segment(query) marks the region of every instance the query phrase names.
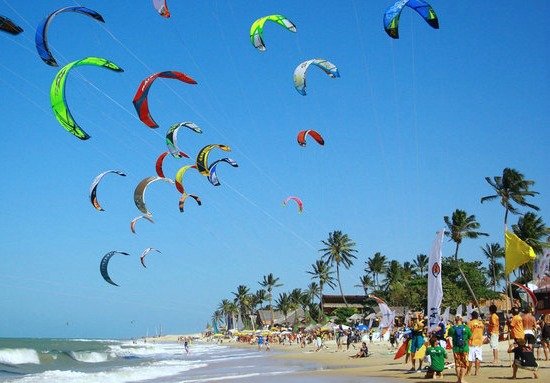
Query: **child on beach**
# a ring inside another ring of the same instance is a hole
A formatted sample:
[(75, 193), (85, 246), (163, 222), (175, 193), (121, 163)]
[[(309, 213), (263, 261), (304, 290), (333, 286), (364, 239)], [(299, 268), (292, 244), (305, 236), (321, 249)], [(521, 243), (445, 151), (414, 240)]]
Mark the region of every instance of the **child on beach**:
[(537, 373), (538, 365), (535, 359), (532, 348), (527, 345), (524, 338), (516, 339), (515, 344), (511, 344), (508, 350), (508, 353), (514, 353), (514, 361), (512, 365), (513, 372), (512, 379), (517, 379), (517, 369), (523, 369), (528, 370), (533, 372), (533, 378), (537, 380), (538, 376)]
[(430, 361), (431, 363), (426, 373), (425, 378), (434, 379), (437, 377), (442, 377), (442, 372), (445, 368), (446, 351), (439, 343), (438, 337), (433, 336), (430, 340), (430, 347), (428, 347), (426, 351), (426, 355), (430, 357)]

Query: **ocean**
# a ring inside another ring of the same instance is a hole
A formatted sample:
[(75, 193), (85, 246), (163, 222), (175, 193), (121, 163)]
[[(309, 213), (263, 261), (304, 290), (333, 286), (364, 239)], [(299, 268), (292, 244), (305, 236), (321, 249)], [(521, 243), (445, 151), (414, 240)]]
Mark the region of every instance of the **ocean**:
[[(145, 343), (141, 340), (137, 341), (78, 339), (16, 339), (0, 338), (0, 382), (21, 383), (111, 383), (134, 382), (161, 383), (222, 382), (222, 381), (275, 383), (308, 382), (314, 383), (359, 382), (359, 378), (337, 378), (306, 374), (310, 372), (322, 369), (321, 365), (272, 357), (272, 352), (260, 352), (254, 349), (242, 349), (206, 342), (194, 342), (190, 344), (190, 353), (186, 353), (182, 343)], [(368, 381), (382, 383), (384, 379), (372, 378)]]

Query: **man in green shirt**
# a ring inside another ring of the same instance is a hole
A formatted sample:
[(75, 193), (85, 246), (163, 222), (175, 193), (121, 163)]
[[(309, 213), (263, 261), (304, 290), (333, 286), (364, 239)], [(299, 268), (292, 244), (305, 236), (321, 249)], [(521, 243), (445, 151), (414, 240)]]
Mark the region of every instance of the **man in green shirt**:
[(434, 375), (438, 377), (442, 377), (442, 372), (445, 368), (445, 364), (446, 352), (444, 348), (440, 346), (437, 337), (433, 336), (430, 340), (430, 347), (428, 347), (425, 354), (430, 356), (431, 365), (430, 365), (426, 374), (425, 378), (434, 378)]
[(453, 352), (455, 364), (455, 369), (458, 381), (456, 383), (461, 383), (468, 366), (468, 357), (469, 349), (468, 342), (472, 335), (470, 328), (463, 324), (462, 316), (455, 316), (455, 325), (450, 328), (448, 332), (448, 341), (452, 341)]

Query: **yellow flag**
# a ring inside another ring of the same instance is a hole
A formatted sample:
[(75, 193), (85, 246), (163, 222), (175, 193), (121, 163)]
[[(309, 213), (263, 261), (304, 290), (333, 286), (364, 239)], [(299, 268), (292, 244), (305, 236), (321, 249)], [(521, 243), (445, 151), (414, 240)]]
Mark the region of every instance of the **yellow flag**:
[(508, 274), (522, 265), (536, 258), (536, 255), (531, 247), (512, 232), (506, 231), (505, 234), (505, 274)]

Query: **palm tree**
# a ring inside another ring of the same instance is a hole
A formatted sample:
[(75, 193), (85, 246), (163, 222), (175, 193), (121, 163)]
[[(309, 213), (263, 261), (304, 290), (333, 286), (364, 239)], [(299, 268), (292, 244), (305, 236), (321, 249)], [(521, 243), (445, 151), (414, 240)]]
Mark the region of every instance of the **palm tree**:
[(403, 264), (403, 279), (408, 280), (417, 275), (417, 267), (414, 266), (411, 262), (405, 261)]
[(256, 308), (258, 305), (261, 309), (264, 301), (265, 302), (269, 300), (267, 291), (264, 289), (258, 289), (255, 294), (252, 295), (252, 310), (256, 312)]
[(238, 313), (238, 308), (236, 304), (232, 302), (227, 299), (223, 299), (219, 305), (217, 310), (224, 316), (225, 320), (225, 324), (228, 330), (229, 329), (234, 325), (235, 320), (234, 322), (235, 315), (239, 314)]
[(392, 285), (401, 281), (402, 279), (402, 267), (398, 261), (396, 260), (392, 260), (387, 268), (386, 273), (386, 278), (384, 282), (384, 289), (389, 289)]
[(455, 242), (456, 246), (455, 248), (454, 259), (458, 266), (459, 271), (467, 286), (475, 302), (478, 308), (479, 304), (475, 295), (468, 281), (463, 272), (458, 259), (458, 250), (463, 238), (467, 238), (474, 239), (480, 236), (488, 236), (487, 233), (476, 231), (481, 226), (476, 220), (474, 215), (468, 216), (464, 210), (456, 209), (453, 213), (451, 218), (448, 216), (444, 216), (444, 221), (448, 227), (449, 231), (445, 233), (448, 236)]
[[(289, 297), (291, 304), (290, 306), (291, 310), (297, 310), (299, 306), (300, 307), (304, 308), (304, 294), (300, 288), (295, 288), (290, 292)], [(295, 322), (296, 322), (298, 318), (295, 312), (294, 318)]]
[(322, 260), (317, 260), (315, 264), (312, 264), (312, 271), (306, 271), (307, 273), (312, 275), (312, 279), (318, 278), (319, 282), (319, 295), (320, 301), (319, 322), (322, 318), (323, 312), (323, 300), (322, 298), (325, 285), (333, 288), (336, 286), (334, 282), (333, 272), (328, 264)]
[(425, 254), (418, 254), (413, 262), (414, 265), (418, 271), (421, 277), (423, 277), (426, 272), (427, 274), (427, 271), (429, 263), (429, 257)]
[(211, 319), (212, 319), (213, 324), (215, 324), (215, 328), (218, 328), (218, 325), (222, 322), (224, 321), (224, 315), (222, 311), (218, 309), (214, 311), (214, 312)]
[(492, 187), (495, 190), (496, 194), (487, 196), (481, 198), (481, 203), (499, 198), (501, 205), (505, 207), (504, 223), (507, 224), (508, 213), (519, 214), (519, 212), (516, 207), (511, 204), (513, 202), (521, 206), (526, 206), (534, 210), (539, 211), (538, 207), (526, 201), (526, 197), (534, 197), (538, 192), (530, 190), (530, 187), (534, 185), (534, 181), (525, 179), (523, 174), (519, 173), (517, 170), (509, 168), (504, 168), (502, 176), (496, 176), (491, 179), (490, 177), (485, 177), (486, 180)]
[(336, 265), (336, 277), (342, 298), (347, 308), (348, 305), (343, 292), (340, 277), (340, 263), (347, 269), (349, 269), (353, 263), (352, 259), (356, 259), (356, 255), (352, 254), (358, 252), (354, 247), (357, 245), (349, 238), (347, 234), (344, 234), (340, 231), (334, 231), (329, 234), (327, 241), (323, 240), (322, 243), (326, 246), (318, 251), (323, 252), (322, 259), (326, 258), (327, 263), (331, 265)]
[(240, 313), (245, 316), (245, 321), (251, 308), (252, 297), (249, 292), (250, 291), (248, 287), (244, 285), (239, 285), (236, 292), (231, 292), (235, 296), (234, 303), (237, 304)]
[(272, 292), (273, 288), (283, 286), (282, 282), (278, 284), (279, 278), (273, 277), (275, 276), (271, 273), (266, 276), (265, 274), (263, 277), (263, 281), (259, 282), (259, 284), (263, 287), (267, 289), (270, 310), (271, 320), (271, 325), (273, 325), (274, 317), (272, 303)]
[(276, 305), (277, 310), (281, 311), (283, 314), (285, 318), (285, 324), (287, 324), (287, 317), (288, 313), (292, 308), (292, 302), (290, 296), (285, 292), (281, 293), (280, 293), (278, 298), (275, 303)]
[(376, 252), (372, 257), (368, 258), (366, 262), (367, 268), (365, 268), (365, 272), (372, 274), (375, 283), (375, 287), (380, 288), (379, 277), (380, 274), (384, 273), (387, 267), (388, 262), (386, 256), (382, 255), (380, 252)]
[(504, 258), (504, 248), (498, 243), (485, 244), (485, 247), (481, 248), (488, 260), (489, 264), (488, 268), (490, 277), (490, 282), (493, 286), (493, 291), (496, 292), (496, 288), (502, 278), (504, 274), (504, 269), (502, 264), (497, 261)]
[[(544, 248), (550, 245), (544, 240), (550, 230), (545, 224), (542, 218), (531, 212), (527, 212), (524, 216), (519, 218), (517, 224), (511, 226), (516, 235), (530, 246), (532, 247), (536, 254), (541, 254)], [(532, 279), (532, 273), (534, 260), (520, 266), (521, 275), (528, 281)]]
[(315, 282), (311, 282), (308, 286), (305, 292), (307, 295), (309, 300), (308, 304), (313, 304), (314, 298), (317, 297), (320, 299), (321, 291), (320, 286)]
[(353, 286), (355, 287), (359, 287), (363, 289), (364, 291), (365, 296), (368, 296), (369, 294), (368, 289), (373, 286), (374, 286), (374, 282), (371, 278), (369, 274), (366, 274), (360, 277), (360, 284)]

